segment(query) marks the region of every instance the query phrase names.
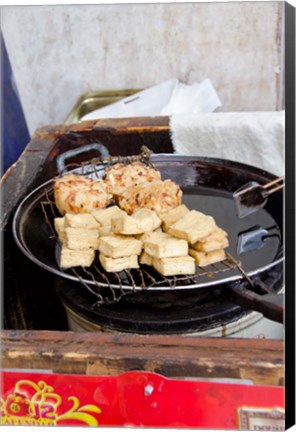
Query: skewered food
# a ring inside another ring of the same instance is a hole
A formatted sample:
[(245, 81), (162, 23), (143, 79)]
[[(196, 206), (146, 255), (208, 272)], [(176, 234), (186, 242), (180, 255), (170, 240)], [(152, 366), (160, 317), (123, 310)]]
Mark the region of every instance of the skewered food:
[(99, 179), (94, 180), (86, 177), (73, 174), (68, 174), (60, 178), (56, 178), (54, 184), (54, 196), (56, 205), (62, 216), (66, 213), (88, 213), (95, 209), (108, 207), (112, 200), (112, 196), (109, 192), (106, 184), (103, 180)]

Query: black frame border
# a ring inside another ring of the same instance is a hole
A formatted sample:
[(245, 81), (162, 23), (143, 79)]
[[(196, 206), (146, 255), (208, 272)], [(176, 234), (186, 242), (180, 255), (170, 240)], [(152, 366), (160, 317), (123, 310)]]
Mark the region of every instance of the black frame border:
[(285, 2), (285, 85), (285, 175), (286, 179), (285, 196), (285, 304), (285, 399), (285, 424), (287, 429), (295, 425), (295, 8), (290, 4)]

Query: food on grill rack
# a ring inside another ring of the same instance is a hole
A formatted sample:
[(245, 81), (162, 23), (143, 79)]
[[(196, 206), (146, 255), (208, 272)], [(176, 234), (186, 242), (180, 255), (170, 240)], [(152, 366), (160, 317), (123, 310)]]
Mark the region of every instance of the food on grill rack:
[(105, 208), (112, 202), (112, 195), (109, 193), (107, 185), (103, 180), (99, 179), (93, 180), (82, 175), (68, 174), (60, 178), (56, 178), (54, 184), (54, 196), (56, 205), (62, 216), (66, 213), (88, 213), (97, 208)]
[(211, 234), (216, 228), (216, 223), (212, 217), (204, 214), (195, 210), (192, 210), (189, 212), (175, 223), (168, 228), (168, 233), (174, 236), (179, 238), (186, 239), (189, 243), (194, 244), (199, 240), (204, 238)]
[(136, 236), (136, 238), (137, 238), (143, 242), (147, 241), (145, 240), (156, 239), (154, 238), (159, 239), (166, 237), (171, 237), (170, 235), (162, 231), (161, 228), (159, 228), (151, 232), (147, 232), (141, 235)]
[(64, 226), (65, 218), (63, 217), (56, 217), (58, 218), (54, 218), (54, 227), (58, 236), (59, 240), (62, 242), (64, 242), (65, 238), (65, 224)]
[(117, 206), (113, 205), (104, 209), (99, 209), (92, 211), (92, 216), (95, 218), (99, 225), (98, 229), (100, 236), (104, 236), (108, 235), (112, 233), (111, 227), (111, 223), (112, 217), (114, 217), (122, 215), (126, 215), (126, 213)]
[(194, 274), (196, 264), (202, 267), (222, 261), (226, 258), (225, 249), (229, 246), (228, 233), (218, 226), (212, 217), (196, 210), (191, 210), (182, 203), (182, 192), (180, 187), (170, 179), (162, 181), (159, 171), (140, 162), (134, 162), (127, 164), (118, 163), (106, 169), (103, 179), (93, 180), (87, 177), (73, 174), (68, 174), (61, 178), (55, 179), (54, 194), (56, 205), (63, 217), (54, 218), (54, 226), (62, 246), (60, 265), (64, 268), (79, 266), (89, 267), (95, 258), (95, 250), (98, 250), (98, 259), (106, 272), (119, 272), (126, 269), (138, 268), (139, 264), (151, 266), (163, 276)]
[(139, 268), (138, 257), (138, 255), (133, 255), (122, 257), (117, 258), (113, 258), (106, 256), (102, 254), (99, 254), (99, 258), (100, 262), (104, 269), (108, 272), (119, 272), (123, 270), (130, 269)]
[(160, 227), (161, 221), (155, 212), (148, 209), (144, 208), (138, 210), (131, 215), (127, 215), (127, 213), (123, 212), (125, 214), (112, 218), (111, 223), (111, 231), (116, 234), (133, 235), (142, 234), (146, 232), (150, 232)]
[(138, 240), (131, 236), (109, 235), (111, 236), (101, 237), (99, 244), (99, 258), (100, 262), (104, 269), (108, 272), (118, 272), (127, 269), (138, 268), (139, 266), (138, 257), (141, 253), (142, 249), (142, 242)]
[(125, 189), (121, 195), (117, 199), (118, 205), (129, 214), (133, 214), (138, 208), (147, 208), (158, 212), (174, 208), (181, 204), (182, 196), (182, 192), (179, 186), (171, 180), (166, 180), (162, 181), (155, 181), (143, 183)]
[(153, 257), (150, 255), (144, 250), (143, 250), (139, 258), (139, 263), (142, 264), (150, 266), (154, 265), (153, 264)]
[(156, 239), (146, 240), (144, 243), (144, 251), (151, 256), (155, 258), (175, 257), (184, 256), (188, 254), (188, 244), (186, 240), (179, 239), (171, 237), (167, 237), (160, 239)]
[(92, 215), (87, 213), (77, 214), (66, 213), (64, 217), (64, 226), (67, 227), (78, 228), (93, 229), (97, 229), (101, 226), (100, 225)]
[(64, 246), (63, 246), (61, 250), (60, 265), (60, 267), (66, 269), (79, 266), (86, 267), (90, 267), (92, 264), (95, 258), (95, 252), (93, 249), (81, 250), (75, 250), (69, 249)]
[(108, 235), (110, 236), (101, 237), (99, 241), (99, 245), (98, 249), (100, 253), (106, 256), (113, 258), (119, 258), (134, 255), (140, 255), (142, 248), (142, 241), (138, 240), (131, 236)]
[(195, 274), (195, 262), (193, 258), (187, 255), (185, 256), (178, 257), (160, 258), (161, 259), (153, 258), (153, 266), (158, 272), (164, 276), (184, 275), (191, 274)]
[(126, 213), (116, 205), (113, 205), (107, 208), (94, 210), (93, 209), (92, 214), (96, 220), (101, 226), (108, 227), (109, 227), (111, 231), (111, 219), (118, 216), (122, 215), (126, 215)]
[(227, 248), (229, 245), (228, 236), (227, 232), (222, 229), (218, 227), (216, 227), (214, 231), (208, 236), (201, 239), (194, 244), (193, 243), (192, 248), (198, 251), (203, 252), (209, 252), (213, 251)]
[(157, 212), (162, 221), (162, 227), (164, 231), (167, 231), (171, 225), (175, 223), (187, 214), (190, 210), (183, 204), (169, 210)]
[(99, 241), (99, 232), (94, 229), (75, 228), (69, 227), (65, 227), (65, 246), (72, 250), (86, 250), (90, 248), (93, 249), (98, 249)]
[(135, 162), (127, 164), (118, 163), (106, 169), (104, 179), (107, 185), (109, 190), (112, 195), (121, 195), (126, 188), (132, 187), (141, 183), (161, 180), (161, 176), (160, 172), (156, 169), (140, 162)]
[(110, 226), (108, 225), (103, 225), (99, 227), (98, 230), (100, 237), (107, 236), (112, 234), (111, 228), (111, 224)]
[(212, 252), (199, 252), (194, 249), (190, 248), (189, 251), (190, 256), (192, 256), (195, 260), (195, 261), (200, 267), (204, 267), (224, 260), (226, 256), (224, 249), (211, 251)]
[(142, 241), (144, 250), (140, 258), (140, 263), (152, 266), (161, 274), (164, 276), (169, 276), (195, 273), (195, 262), (188, 254), (189, 247), (187, 241), (173, 237), (166, 233), (162, 232), (152, 234)]
[(118, 217), (112, 218), (111, 223), (111, 231), (116, 234), (129, 235), (133, 235), (140, 234), (144, 233), (139, 223), (136, 219), (131, 216), (130, 216), (125, 213), (125, 214)]
[(139, 224), (141, 228), (143, 233), (151, 232), (157, 229), (161, 226), (161, 220), (158, 216), (156, 212), (147, 208), (140, 208), (133, 213), (132, 216)]

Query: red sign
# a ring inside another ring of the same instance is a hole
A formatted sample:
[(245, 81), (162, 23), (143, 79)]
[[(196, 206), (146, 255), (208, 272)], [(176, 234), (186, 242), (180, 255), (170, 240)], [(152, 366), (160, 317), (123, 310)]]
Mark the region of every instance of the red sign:
[[(1, 424), (10, 425), (61, 426), (118, 426), (184, 428), (225, 429), (244, 429), (246, 412), (261, 412), (260, 422), (264, 424), (264, 412), (275, 419), (274, 428), (268, 430), (282, 430), (278, 420), (284, 418), (284, 387), (239, 384), (228, 384), (193, 380), (171, 379), (150, 372), (128, 372), (118, 376), (89, 376), (15, 372), (5, 371), (2, 375), (3, 382), (1, 398)], [(243, 413), (244, 424), (240, 419)]]

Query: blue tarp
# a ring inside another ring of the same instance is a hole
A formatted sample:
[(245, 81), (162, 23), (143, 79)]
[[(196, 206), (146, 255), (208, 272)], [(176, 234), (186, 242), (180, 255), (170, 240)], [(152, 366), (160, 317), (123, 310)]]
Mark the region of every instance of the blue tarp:
[(6, 48), (2, 34), (1, 35), (1, 84), (2, 88), (1, 117), (1, 132), (2, 136), (1, 143), (1, 149), (2, 163), (1, 168), (2, 174), (16, 161), (30, 140), (30, 137), (20, 99), (14, 79), (13, 73)]

